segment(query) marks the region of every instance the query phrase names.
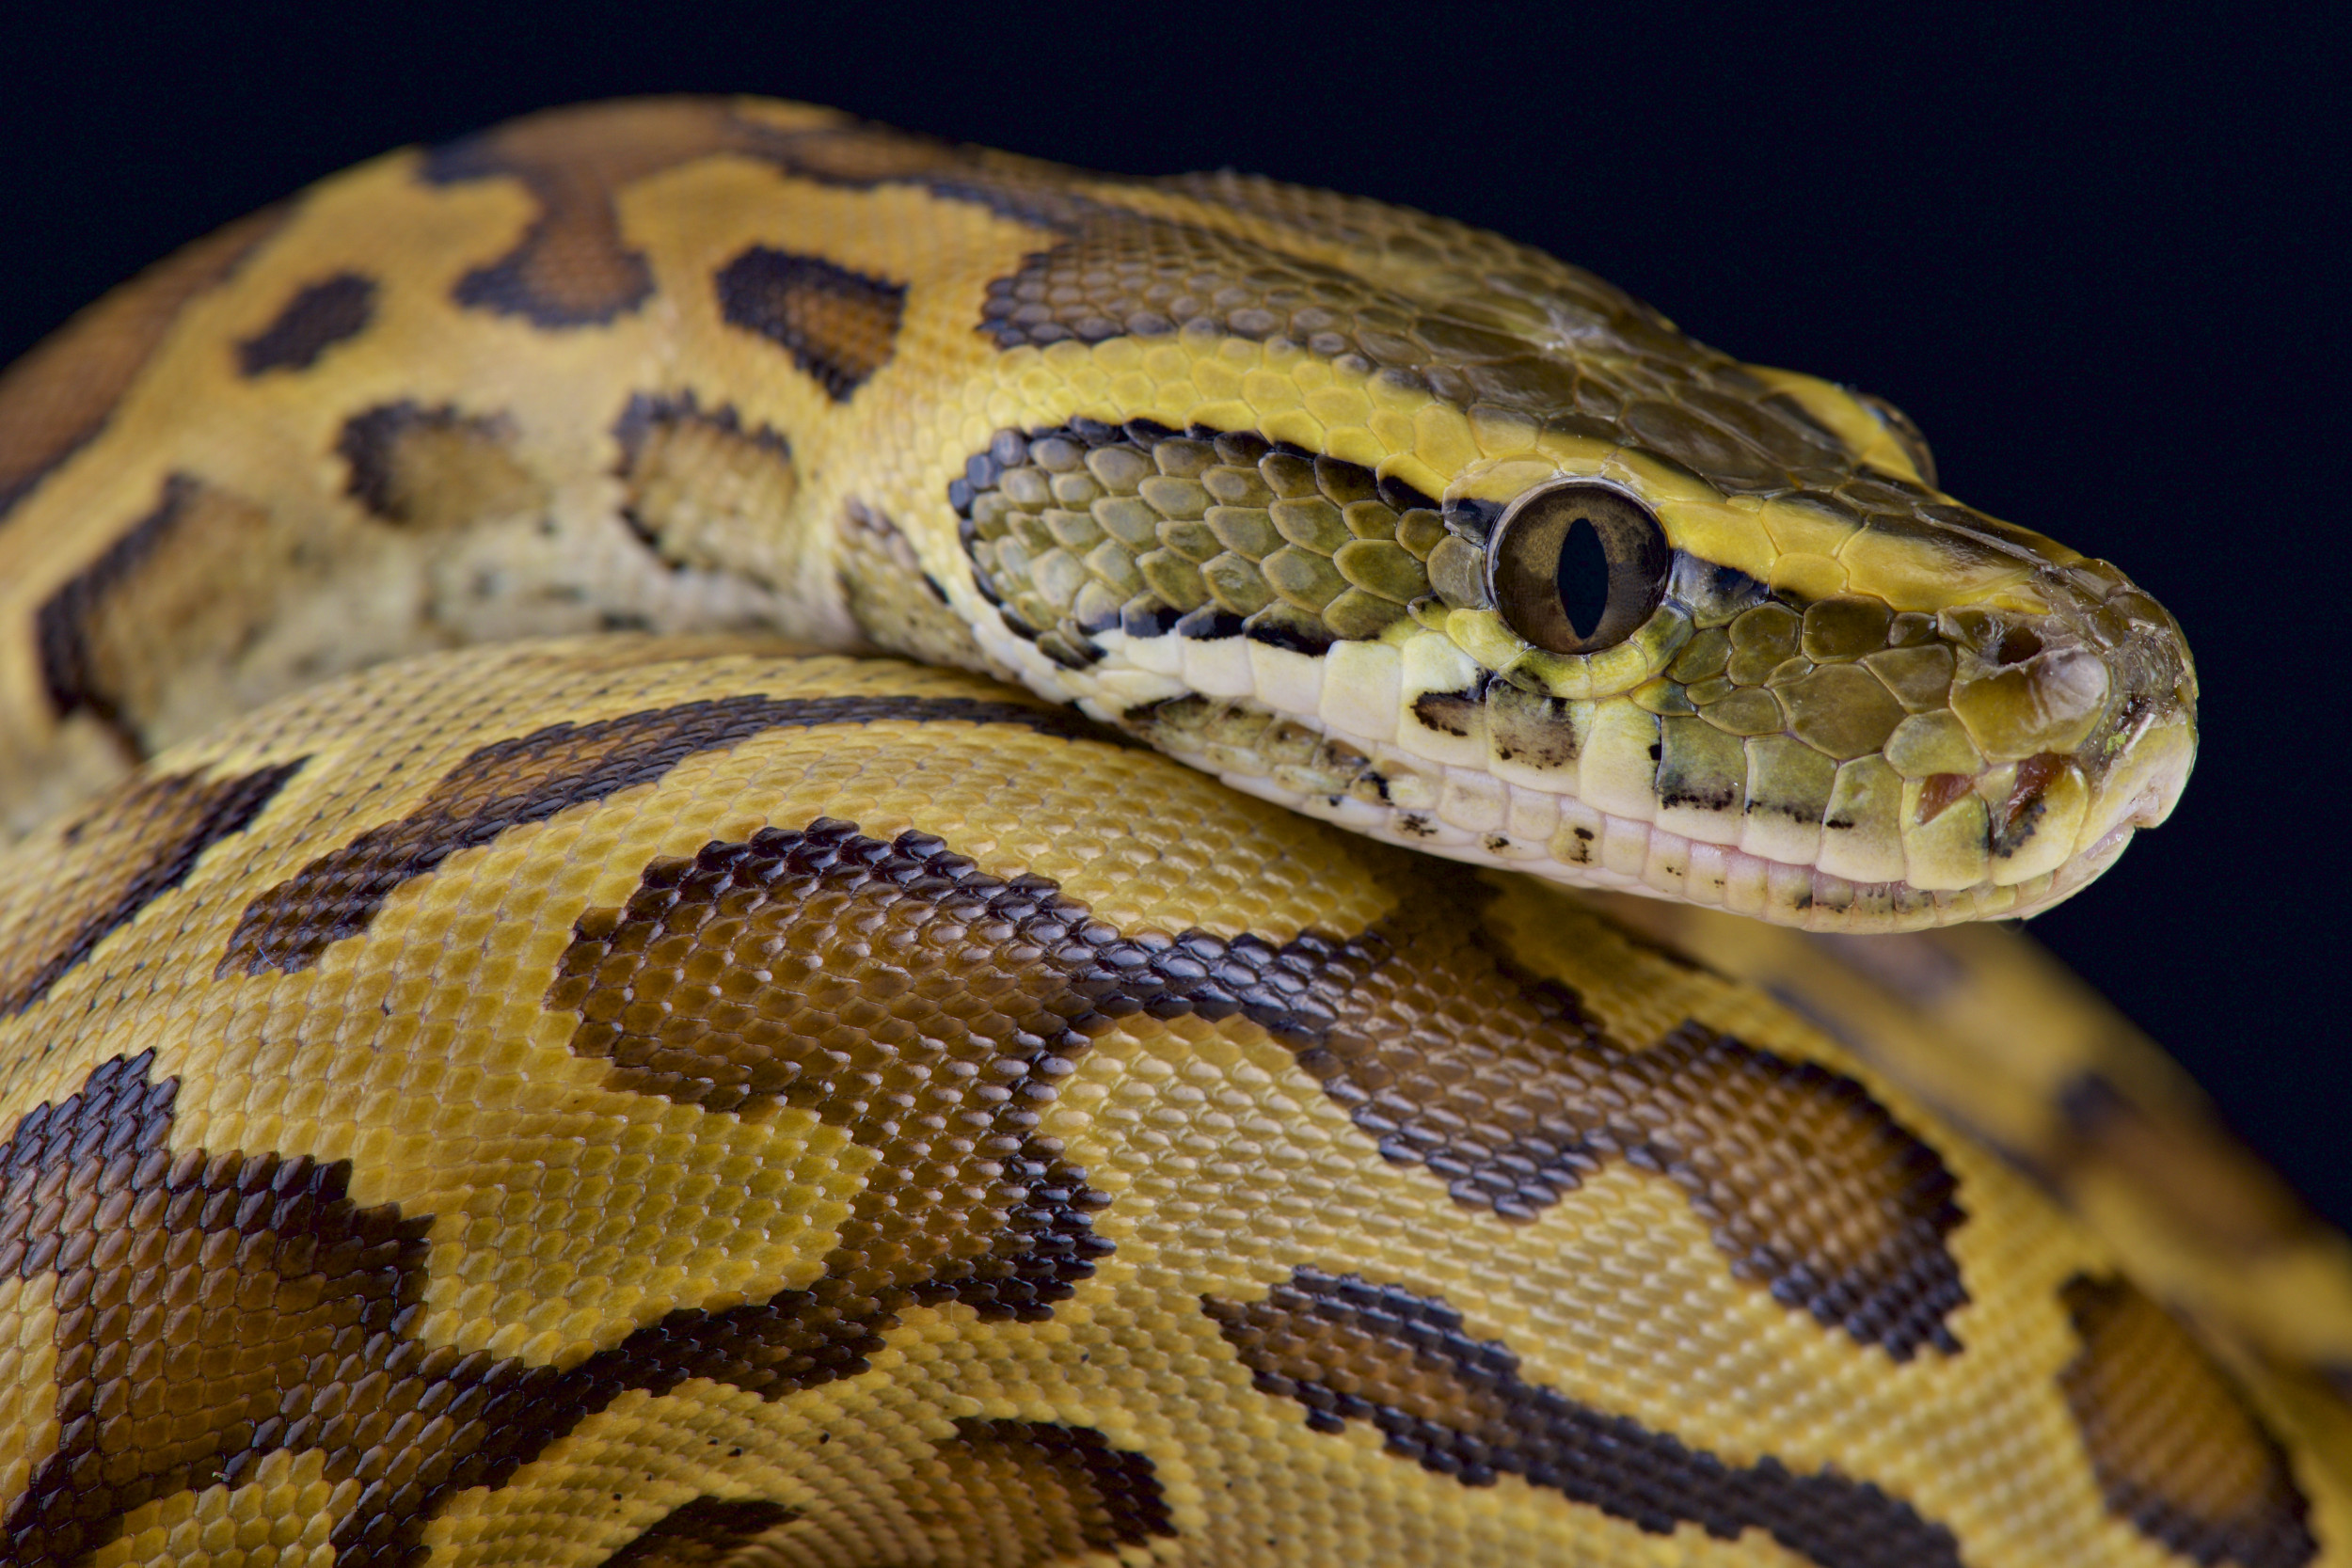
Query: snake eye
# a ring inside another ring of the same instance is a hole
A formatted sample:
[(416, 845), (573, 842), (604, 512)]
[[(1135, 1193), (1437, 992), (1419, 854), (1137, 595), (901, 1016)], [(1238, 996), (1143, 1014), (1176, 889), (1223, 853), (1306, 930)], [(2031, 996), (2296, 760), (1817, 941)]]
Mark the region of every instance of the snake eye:
[(1534, 490), (1515, 502), (1501, 520), (1489, 554), (1490, 587), (1502, 616), (1516, 633), (1536, 646), (1556, 654), (1589, 654), (1613, 646), (1634, 633), (1659, 607), (1672, 562), (1669, 545), (1652, 513), (1621, 491), (1600, 483), (1569, 482)]

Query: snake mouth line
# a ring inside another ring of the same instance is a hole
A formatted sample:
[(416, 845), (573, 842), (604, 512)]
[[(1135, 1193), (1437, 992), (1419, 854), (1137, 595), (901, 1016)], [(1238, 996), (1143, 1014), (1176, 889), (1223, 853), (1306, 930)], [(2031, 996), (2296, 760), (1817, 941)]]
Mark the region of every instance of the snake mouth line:
[(2163, 821), (2187, 770), (2186, 752), (2091, 790), (2058, 825), (2069, 839), (2086, 817), (2097, 834), (2034, 872), (1949, 886), (1921, 886), (1906, 879), (1868, 879), (1682, 832), (1643, 817), (1606, 811), (1578, 797), (1500, 779), (1482, 769), (1414, 758), (1396, 746), (1332, 730), (1311, 715), (1272, 708), (1260, 700), (1180, 698), (1123, 709), (1114, 721), (1235, 789), (1388, 843), (1457, 861), (1527, 873), (1554, 882), (1686, 902), (1820, 933), (1900, 933), (1977, 920), (2023, 918), (2055, 906), (2092, 881), (2119, 857), (2138, 829)]
[[(1810, 865), (1782, 862), (1517, 787), (1499, 825), (1484, 830), (1359, 798), (1304, 793), (1269, 775), (1212, 768), (1227, 785), (1368, 836), (1456, 861), (1541, 876), (1554, 882), (1703, 905), (1809, 931), (1846, 934), (1894, 934), (1973, 920), (2024, 918), (2054, 907), (2094, 880), (2120, 856), (2143, 823), (2136, 814), (2053, 870), (2009, 884), (1981, 884), (1956, 890), (1924, 890), (1902, 881), (1861, 882)], [(1543, 815), (1556, 816), (1561, 825), (1542, 831)]]

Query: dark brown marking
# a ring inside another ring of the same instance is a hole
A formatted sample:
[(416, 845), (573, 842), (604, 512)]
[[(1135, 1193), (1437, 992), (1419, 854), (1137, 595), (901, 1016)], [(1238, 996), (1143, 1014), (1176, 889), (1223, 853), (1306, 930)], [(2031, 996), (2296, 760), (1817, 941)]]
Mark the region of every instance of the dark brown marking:
[(539, 214), (512, 250), (461, 277), (453, 297), (466, 308), (523, 318), (541, 327), (564, 328), (604, 324), (641, 306), (655, 287), (644, 254), (627, 244), (612, 201), (613, 192), (632, 182), (709, 154), (753, 149), (761, 138), (731, 115), (722, 100), (658, 99), (555, 111), (516, 119), (438, 150), (427, 159), (422, 178), (438, 184), (509, 177), (521, 182), (539, 205)]
[(1369, 1421), (1387, 1436), (1387, 1450), (1470, 1486), (1490, 1485), (1505, 1472), (1662, 1536), (1690, 1522), (1724, 1541), (1756, 1528), (1822, 1568), (1958, 1568), (1962, 1560), (1952, 1532), (1876, 1487), (1829, 1471), (1799, 1474), (1768, 1456), (1752, 1466), (1737, 1466), (1626, 1418), (1597, 1411), (1519, 1377), (1518, 1357), (1502, 1342), (1473, 1339), (1451, 1305), (1395, 1287), (1302, 1267), (1261, 1302), (1203, 1297), (1203, 1307), (1264, 1393), (1298, 1402), (1314, 1430), (1338, 1433), (1349, 1419)]
[[(757, 1117), (781, 1101), (859, 1128), (866, 1083), (925, 1053), (992, 1064), (981, 1077), (1042, 1100), (1052, 1092), (1038, 1051), (1066, 1063), (1106, 1021), (1135, 1013), (1248, 1018), (1281, 1040), (1391, 1161), (1428, 1167), (1463, 1205), (1528, 1219), (1616, 1158), (1681, 1185), (1740, 1277), (1767, 1285), (1776, 1300), (1903, 1360), (1923, 1345), (1958, 1353), (1947, 1317), (1968, 1299), (1945, 1239), (1961, 1219), (1949, 1169), (1852, 1080), (1687, 1023), (1643, 1050), (1605, 1037), (1565, 986), (1526, 977), (1499, 957), (1482, 924), (1483, 890), (1398, 856), (1399, 915), (1351, 939), (1308, 933), (1279, 946), (1250, 935), (1120, 933), (1041, 878), (999, 881), (921, 833), (883, 845), (822, 821), (803, 832), (776, 830), (651, 867), (628, 905), (582, 916), (548, 1003), (581, 1014), (573, 1051), (615, 1063), (609, 1085)], [(935, 1116), (954, 1121), (971, 1079), (920, 1074), (908, 1094), (942, 1100)], [(869, 1135), (896, 1138), (894, 1118)]]
[(895, 1227), (907, 1239), (894, 1273), (845, 1236), (817, 1286), (716, 1312), (684, 1307), (566, 1370), (421, 1343), (409, 1337), (422, 1307), (431, 1217), (350, 1200), (351, 1163), (168, 1147), (178, 1079), (151, 1082), (152, 1053), (101, 1063), (74, 1094), (28, 1111), (0, 1148), (0, 1276), (53, 1276), (56, 1445), (34, 1460), (28, 1486), (0, 1523), (11, 1568), (70, 1568), (119, 1537), (125, 1513), (176, 1491), (243, 1484), (270, 1451), (322, 1450), (327, 1484), (356, 1483), (356, 1500), (329, 1536), (338, 1568), (414, 1568), (425, 1527), (453, 1495), (501, 1485), (585, 1418), (632, 1389), (661, 1396), (691, 1378), (715, 1379), (769, 1399), (862, 1371), (899, 1312), (917, 1303), (966, 1302), (989, 1317), (1042, 1318), (1107, 1247), (1087, 1232), (1085, 1212), (1103, 1204), (1075, 1169), (1026, 1148), (997, 1161), (996, 1201), (952, 1216), (1005, 1222), (992, 1250), (922, 1211), (941, 1195), (898, 1189)]
[(731, 404), (706, 412), (690, 390), (678, 397), (634, 394), (612, 432), (622, 458), (616, 472), (623, 484), (622, 520), (648, 547), (674, 568), (723, 569), (732, 558), (725, 533), (778, 523), (791, 505), (799, 487), (799, 476), (787, 437), (767, 425), (747, 426)]
[(0, 947), (0, 1019), (25, 1010), (83, 960), (111, 933), (131, 922), (150, 902), (180, 885), (207, 849), (247, 828), (303, 764), (298, 760), (232, 776), (163, 775), (136, 779), (117, 787), (62, 832), (63, 847), (79, 875), (43, 904), (40, 923), (20, 928), (21, 946), (12, 952)]
[(2065, 768), (2065, 758), (2044, 752), (2019, 762), (2010, 794), (1990, 816), (1989, 849), (1995, 858), (2012, 855), (2033, 838), (2038, 824), (2045, 810), (2044, 794)]
[(539, 204), (539, 214), (512, 250), (461, 278), (455, 297), (468, 308), (520, 316), (539, 325), (558, 328), (604, 323), (641, 306), (655, 285), (644, 254), (628, 244), (612, 199), (623, 186), (705, 157), (731, 154), (764, 161), (784, 173), (830, 185), (866, 190), (884, 183), (914, 183), (945, 199), (967, 201), (1040, 225), (1071, 223), (1075, 207), (1050, 168), (847, 119), (787, 129), (719, 99), (667, 98), (628, 101), (550, 111), (508, 122), (430, 153), (421, 176), (434, 184), (504, 178), (518, 181)]
[(157, 508), (130, 527), (94, 562), (56, 592), (36, 612), (36, 635), (44, 686), (54, 711), (60, 716), (87, 709), (111, 721), (116, 709), (97, 669), (95, 621), (112, 596), (180, 525), (199, 486), (190, 476), (174, 475), (167, 481)]
[[(154, 510), (130, 527), (87, 567), (61, 586), (36, 612), (36, 637), (44, 688), (57, 716), (87, 711), (117, 731), (135, 754), (145, 750), (139, 732), (161, 706), (161, 684), (177, 669), (235, 649), (268, 610), (271, 586), (294, 547), (288, 530), (259, 504), (185, 474), (168, 476)], [(237, 562), (243, 593), (227, 593), (220, 575), (223, 562)]]
[(496, 517), (522, 515), (544, 509), (548, 490), (515, 454), (513, 424), (501, 416), (468, 414), (449, 405), (427, 407), (405, 401), (368, 408), (345, 420), (335, 448), (348, 468), (344, 490), (378, 519), (424, 532)]
[(800, 1517), (796, 1512), (772, 1502), (756, 1499), (726, 1499), (703, 1495), (678, 1507), (605, 1560), (602, 1568), (713, 1568), (767, 1532)]
[[(1110, 1554), (1176, 1533), (1152, 1462), (1146, 1454), (1115, 1449), (1097, 1429), (1009, 1419), (965, 1418), (955, 1422), (955, 1435), (935, 1450), (941, 1474), (923, 1477), (934, 1494), (914, 1511), (952, 1531), (965, 1549), (954, 1560), (1005, 1560), (1025, 1566), (1060, 1563), (1092, 1553)], [(1012, 1555), (1001, 1559), (1002, 1544), (1011, 1544)]]
[(1483, 703), (1475, 694), (1427, 692), (1414, 700), (1412, 711), (1419, 722), (1432, 731), (1463, 738), (1472, 735), (1484, 707)]
[(982, 699), (888, 697), (774, 698), (748, 694), (680, 705), (577, 726), (566, 722), (480, 748), (451, 770), (405, 817), (367, 831), (251, 900), (215, 973), (219, 975), (307, 970), (334, 942), (364, 931), (386, 897), (406, 881), (432, 872), (452, 854), (488, 843), (506, 831), (659, 779), (691, 753), (726, 749), (768, 729), (894, 721), (1010, 723), (1070, 738), (1103, 738), (1100, 733), (1068, 711)]
[(834, 402), (844, 403), (892, 356), (903, 309), (907, 286), (862, 275), (821, 259), (754, 245), (719, 270), (714, 279), (723, 316), (730, 325), (759, 334), (787, 349), (798, 368), (817, 381)]
[(404, 1413), (408, 1433), (421, 1425), (414, 1404), (383, 1400), (384, 1374), (409, 1375), (430, 1360), (450, 1370), (459, 1358), (406, 1343), (386, 1354), (421, 1306), (425, 1228), (389, 1205), (361, 1209), (347, 1198), (349, 1165), (267, 1154), (175, 1152), (167, 1146), (179, 1081), (149, 1082), (152, 1053), (100, 1064), (76, 1094), (28, 1112), (0, 1152), (0, 1276), (54, 1275), (56, 1417), (62, 1426), (53, 1452), (38, 1457), (25, 1490), (2, 1520), (14, 1565), (66, 1568), (118, 1537), (124, 1513), (174, 1492), (239, 1482), (263, 1452), (281, 1448), (326, 1448), (335, 1478), (377, 1484), (401, 1446), (391, 1439)]
[(1947, 809), (1973, 790), (1975, 783), (1973, 776), (1958, 773), (1931, 774), (1923, 781), (1915, 818), (1920, 825), (1931, 822)]
[[(1061, 1296), (1098, 1249), (1083, 1218), (1093, 1199), (1057, 1176), (1058, 1164), (1030, 1146), (1043, 1106), (1088, 1044), (1086, 1027), (1136, 1007), (1112, 994), (1096, 947), (1119, 938), (1045, 880), (990, 879), (934, 837), (909, 832), (887, 845), (821, 817), (805, 831), (764, 830), (748, 843), (711, 843), (692, 860), (657, 860), (626, 907), (584, 912), (546, 999), (549, 1009), (580, 1013), (572, 1052), (613, 1063), (606, 1086), (758, 1118), (784, 1102), (811, 1112), (883, 1154), (844, 1227), (834, 1279), (864, 1298), (956, 1279), (956, 1300), (1024, 1314)], [(1028, 1238), (1019, 1257), (1003, 1256), (1003, 1236)]]
[(2075, 1275), (2061, 1292), (2082, 1347), (2058, 1378), (2111, 1513), (2166, 1549), (2209, 1568), (2227, 1561), (2247, 1568), (2302, 1568), (2319, 1550), (2308, 1526), (2309, 1506), (2277, 1441), (2233, 1380), (2169, 1313), (2127, 1281)]
[(1854, 1080), (1687, 1022), (1644, 1049), (1629, 1048), (1599, 1030), (1569, 988), (1518, 972), (1483, 929), (1478, 886), (1413, 868), (1418, 885), (1384, 927), (1344, 942), (1300, 938), (1280, 958), (1314, 979), (1306, 989), (1328, 1021), (1276, 1021), (1274, 1030), (1390, 1160), (1422, 1164), (1446, 1180), (1457, 1203), (1529, 1219), (1615, 1158), (1681, 1185), (1738, 1275), (1768, 1285), (1775, 1300), (1904, 1360), (1924, 1345), (1957, 1354), (1947, 1316), (1969, 1299), (1946, 1239), (1962, 1219), (1954, 1179), (1933, 1149), (1902, 1126)]
[(758, 446), (788, 463), (792, 457), (789, 442), (783, 433), (766, 425), (747, 426), (732, 404), (705, 411), (691, 389), (676, 396), (635, 393), (613, 427), (613, 436), (621, 451), (623, 475), (644, 464), (655, 447), (676, 426), (704, 425)]
[(379, 287), (372, 278), (344, 271), (304, 287), (292, 297), (267, 327), (236, 345), (240, 374), (248, 379), (278, 369), (299, 371), (310, 368), (326, 349), (363, 331), (372, 320)]
[[(702, 158), (730, 154), (763, 160), (783, 171), (826, 183), (862, 188), (894, 181), (938, 186), (972, 166), (977, 155), (923, 138), (851, 122), (787, 130), (739, 113), (723, 99), (662, 98), (628, 101), (550, 111), (511, 121), (437, 150), (427, 157), (421, 177), (436, 184), (509, 178), (519, 182), (538, 204), (539, 213), (512, 250), (461, 277), (454, 297), (466, 308), (520, 317), (539, 326), (561, 329), (604, 324), (641, 307), (656, 286), (644, 254), (628, 244), (612, 201), (615, 192), (635, 182)], [(941, 194), (997, 203), (1010, 198), (943, 188)]]
[[(1569, 711), (1569, 702), (1540, 692), (1531, 692), (1508, 681), (1496, 679), (1487, 686), (1485, 705), (1490, 743), (1497, 760), (1517, 761), (1533, 768), (1559, 769), (1574, 766), (1581, 752)], [(1660, 786), (1661, 800), (1672, 786), (1661, 771)], [(1415, 705), (1419, 715), (1421, 703), (1430, 700), (1426, 695)]]
[[(1097, 1429), (1014, 1419), (964, 1418), (900, 1484), (903, 1501), (937, 1547), (961, 1546), (955, 1560), (1007, 1562), (1020, 1568), (1069, 1561), (1176, 1534), (1154, 1467), (1147, 1455), (1112, 1447)], [(769, 1560), (762, 1555), (734, 1556), (801, 1515), (774, 1502), (705, 1496), (681, 1506), (607, 1560), (602, 1568), (707, 1568), (729, 1561), (749, 1565)]]
[(220, 285), (287, 220), (293, 209), (281, 206), (252, 214), (196, 242), (87, 308), (0, 375), (0, 517), (4, 517), (52, 471), (103, 431), (116, 405), (163, 342), (188, 302)]
[[(1045, 878), (994, 879), (930, 835), (911, 832), (882, 843), (835, 819), (819, 818), (803, 831), (764, 829), (747, 843), (712, 843), (692, 859), (655, 861), (626, 907), (588, 910), (560, 963), (546, 1006), (582, 1015), (570, 1045), (575, 1053), (613, 1062), (608, 1086), (761, 1117), (781, 1102), (803, 1107), (848, 1127), (863, 1125), (871, 1086), (891, 1064), (932, 1056), (980, 1066), (979, 1081), (1037, 1101), (1068, 1063), (1037, 1064), (1086, 1051), (1088, 1028), (1142, 1008), (1127, 972), (1176, 949), (1168, 940), (1130, 942)], [(920, 1112), (890, 1096), (875, 1102), (876, 1138), (887, 1139), (902, 1115), (968, 1123), (973, 1079), (954, 1072), (914, 1093), (939, 1105)]]

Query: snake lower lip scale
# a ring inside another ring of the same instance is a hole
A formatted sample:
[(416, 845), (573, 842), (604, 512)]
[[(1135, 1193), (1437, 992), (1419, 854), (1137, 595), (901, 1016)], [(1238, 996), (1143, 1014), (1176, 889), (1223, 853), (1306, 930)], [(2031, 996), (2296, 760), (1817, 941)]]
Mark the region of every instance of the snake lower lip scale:
[(2178, 626), (2119, 569), (1952, 500), (1912, 421), (1875, 396), (1720, 355), (1589, 273), (1446, 220), (1230, 173), (1135, 181), (943, 144), (792, 103), (678, 97), (563, 109), (360, 166), (192, 245), (96, 304), (0, 378), (0, 1568), (788, 1563), (2063, 1565), (2352, 1562), (2352, 1259), (2215, 1127), (2160, 1054), (2019, 939), (1985, 925), (2073, 896), (2174, 805), (2195, 757), (2196, 675)]

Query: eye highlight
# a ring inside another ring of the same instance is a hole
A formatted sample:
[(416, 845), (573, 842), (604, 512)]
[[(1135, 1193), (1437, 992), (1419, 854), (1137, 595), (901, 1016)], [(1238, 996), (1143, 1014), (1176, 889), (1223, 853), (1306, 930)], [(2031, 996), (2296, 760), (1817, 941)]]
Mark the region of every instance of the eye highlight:
[(1661, 601), (1671, 565), (1671, 549), (1653, 514), (1625, 493), (1604, 483), (1571, 481), (1534, 490), (1512, 504), (1498, 526), (1489, 553), (1489, 579), (1496, 606), (1514, 632), (1536, 646), (1556, 654), (1592, 654), (1622, 642), (1645, 623)]

